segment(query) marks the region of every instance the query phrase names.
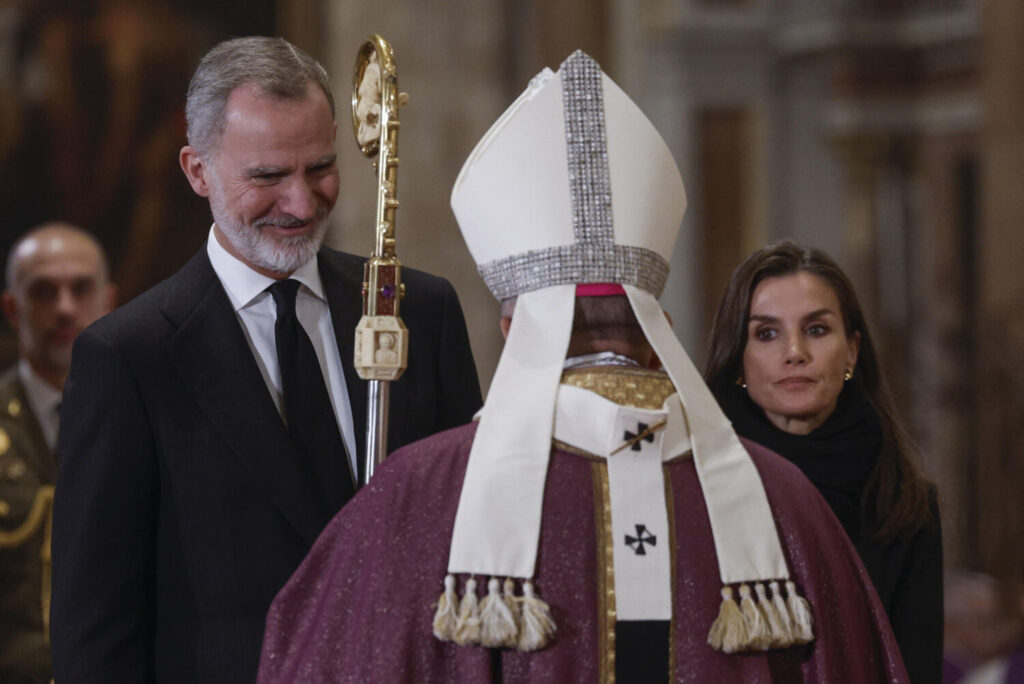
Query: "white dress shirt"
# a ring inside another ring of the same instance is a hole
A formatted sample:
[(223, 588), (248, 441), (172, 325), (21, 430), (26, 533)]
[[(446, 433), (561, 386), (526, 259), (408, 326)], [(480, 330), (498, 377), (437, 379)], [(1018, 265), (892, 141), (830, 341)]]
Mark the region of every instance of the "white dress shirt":
[(50, 451), (55, 453), (58, 439), (59, 421), (59, 409), (62, 393), (36, 374), (27, 360), (21, 359), (18, 365), (19, 378), (24, 386), (27, 401), (41, 428), (43, 436)]
[[(272, 295), (265, 289), (276, 281), (258, 273), (231, 254), (220, 244), (211, 228), (207, 245), (211, 265), (222, 284), (235, 311), (251, 350), (279, 413), (283, 416), (283, 391), (277, 355), (275, 334), (276, 308)], [(289, 276), (301, 283), (296, 299), (296, 315), (311, 341), (324, 374), (329, 396), (348, 454), (354, 482), (358, 473), (352, 412), (329, 308), (325, 296), (315, 257)]]

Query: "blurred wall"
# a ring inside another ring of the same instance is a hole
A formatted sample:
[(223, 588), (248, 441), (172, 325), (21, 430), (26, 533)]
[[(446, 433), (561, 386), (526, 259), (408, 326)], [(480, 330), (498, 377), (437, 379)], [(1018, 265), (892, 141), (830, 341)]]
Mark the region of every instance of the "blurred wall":
[(974, 407), (978, 439), (966, 457), (979, 462), (977, 483), (980, 537), (978, 541), (984, 566), (1002, 577), (1024, 580), (1024, 267), (1024, 236), (1024, 192), (1020, 189), (1024, 173), (1024, 4), (1013, 0), (988, 0), (984, 7), (983, 85), (987, 117), (983, 140), (983, 185), (982, 222), (978, 253), (978, 310), (975, 318), (977, 403)]
[[(236, 33), (274, 33), (275, 0), (209, 3), (193, 0), (0, 0), (0, 254), (6, 255), (11, 244), (22, 233), (44, 221), (64, 220), (93, 232), (105, 248), (122, 302), (128, 300), (176, 271), (202, 243), (210, 224), (208, 205), (193, 194), (178, 166), (178, 151), (184, 143), (184, 97), (190, 75), (202, 54), (214, 43)], [(13, 333), (0, 323), (0, 367), (5, 367), (16, 357)]]
[[(827, 251), (839, 262), (855, 284), (900, 408), (921, 450), (925, 469), (940, 487), (949, 561), (977, 565), (983, 562), (982, 462), (974, 456), (982, 424), (971, 407), (978, 405), (978, 318), (984, 282), (1003, 282), (1008, 265), (981, 262), (985, 249), (1001, 255), (1008, 234), (986, 234), (980, 206), (991, 190), (982, 178), (984, 113), (996, 91), (981, 91), (987, 68), (1019, 72), (1009, 55), (982, 63), (981, 9), (973, 0), (653, 0), (642, 5), (616, 0), (616, 45), (627, 91), (637, 98), (674, 149), (688, 187), (690, 205), (673, 262), (672, 283), (662, 299), (692, 357), (702, 365), (709, 323), (731, 271), (751, 250), (767, 241), (789, 238)], [(1008, 45), (1018, 45), (1024, 34), (1003, 27)], [(1007, 74), (1001, 88), (1020, 90)], [(1021, 158), (1004, 147), (1007, 158)]]
[[(788, 237), (829, 251), (851, 275), (865, 306), (895, 392), (942, 497), (950, 560), (973, 566), (1020, 567), (1024, 516), (1018, 502), (1024, 474), (1020, 445), (1024, 274), (1020, 230), (1024, 196), (1016, 187), (1024, 169), (1021, 67), (1024, 62), (1024, 6), (1017, 0), (503, 0), (286, 1), (0, 0), (0, 225), (4, 244), (42, 218), (65, 218), (98, 232), (112, 254), (115, 277), (128, 297), (173, 271), (200, 245), (210, 222), (205, 204), (191, 194), (177, 167), (176, 150), (184, 142), (182, 112), (185, 83), (199, 56), (220, 38), (251, 33), (281, 33), (322, 60), (332, 75), (339, 112), (338, 153), (343, 188), (328, 241), (342, 249), (368, 255), (373, 239), (376, 176), (353, 142), (347, 105), (355, 53), (369, 34), (380, 33), (394, 45), (400, 87), (412, 97), (401, 113), (398, 253), (404, 264), (448, 277), (462, 298), (478, 368), (486, 389), (501, 349), (497, 304), (480, 281), (448, 206), (449, 192), (463, 161), (490, 125), (543, 66), (555, 67), (577, 47), (587, 50), (642, 108), (668, 142), (682, 170), (689, 201), (663, 302), (686, 349), (701, 367), (710, 319), (730, 272), (748, 252), (767, 241)], [(12, 358), (11, 337), (0, 330), (0, 362)]]

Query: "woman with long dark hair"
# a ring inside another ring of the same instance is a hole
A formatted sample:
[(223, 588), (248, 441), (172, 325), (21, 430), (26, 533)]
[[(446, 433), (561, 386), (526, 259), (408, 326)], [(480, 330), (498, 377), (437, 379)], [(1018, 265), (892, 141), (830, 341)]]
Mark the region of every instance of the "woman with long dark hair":
[(784, 241), (761, 248), (746, 259), (733, 274), (714, 321), (705, 378), (738, 434), (772, 449), (798, 466), (820, 491), (856, 547), (887, 612), (913, 683), (940, 682), (942, 649), (942, 547), (935, 490), (917, 465), (915, 450), (899, 418), (882, 371), (862, 311), (850, 281), (832, 259), (822, 252)]

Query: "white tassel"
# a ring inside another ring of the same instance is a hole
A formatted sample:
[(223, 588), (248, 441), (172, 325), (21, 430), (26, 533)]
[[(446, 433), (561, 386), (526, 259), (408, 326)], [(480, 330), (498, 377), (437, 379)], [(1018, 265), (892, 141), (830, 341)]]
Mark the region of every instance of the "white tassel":
[(750, 587), (746, 584), (742, 584), (739, 589), (741, 598), (740, 607), (747, 628), (747, 640), (742, 650), (765, 649), (769, 641), (768, 627), (762, 615), (752, 599)]
[(774, 611), (778, 617), (785, 636), (785, 643), (779, 644), (783, 646), (791, 646), (795, 644), (793, 633), (793, 626), (787, 605), (781, 593), (778, 581), (772, 581), (769, 586), (772, 594), (772, 603), (774, 607)]
[(758, 607), (766, 621), (768, 628), (768, 647), (778, 647), (790, 645), (792, 637), (788, 630), (783, 627), (782, 619), (779, 615), (775, 605), (767, 598), (767, 591), (763, 582), (758, 582), (755, 586), (755, 590), (758, 600)]
[(518, 641), (518, 632), (521, 619), (520, 599), (515, 596), (515, 584), (512, 578), (505, 578), (503, 586), (503, 599), (508, 609), (515, 627), (515, 632), (509, 640), (504, 646), (510, 648), (516, 648)]
[(480, 631), (481, 627), (478, 600), (476, 593), (477, 581), (471, 576), (466, 582), (463, 596), (459, 606), (457, 621), (453, 640), (460, 646), (472, 645), (478, 645), (480, 641)]
[(444, 591), (438, 601), (433, 623), (433, 632), (436, 638), (443, 641), (453, 641), (457, 618), (456, 611), (458, 600), (455, 590), (456, 581), (454, 575), (448, 574), (444, 580)]
[(556, 629), (549, 607), (544, 601), (535, 596), (531, 582), (527, 580), (524, 584), (523, 589), (524, 595), (521, 600), (521, 621), (517, 648), (521, 651), (532, 651), (541, 649), (547, 646)]
[(734, 600), (732, 588), (726, 586), (721, 589), (722, 602), (719, 613), (709, 632), (708, 643), (717, 650), (730, 654), (741, 650), (747, 642), (747, 633), (746, 624), (739, 607)]
[(495, 648), (507, 646), (510, 642), (515, 645), (518, 634), (518, 629), (514, 617), (501, 593), (499, 580), (492, 577), (488, 583), (488, 593), (480, 603), (480, 642), (482, 646)]
[(797, 644), (805, 644), (814, 640), (813, 627), (813, 620), (808, 602), (797, 594), (795, 584), (789, 580), (786, 585), (788, 607), (793, 624), (793, 641)]

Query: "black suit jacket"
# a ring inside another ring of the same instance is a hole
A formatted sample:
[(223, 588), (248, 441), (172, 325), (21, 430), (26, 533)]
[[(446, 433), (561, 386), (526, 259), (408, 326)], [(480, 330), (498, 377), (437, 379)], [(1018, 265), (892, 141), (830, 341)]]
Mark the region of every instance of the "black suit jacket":
[[(254, 682), (266, 612), (273, 598), (299, 564), (326, 523), (309, 499), (293, 446), (246, 341), (240, 324), (203, 248), (179, 273), (93, 325), (75, 341), (72, 370), (64, 395), (53, 531), (53, 596), (51, 628), (55, 675), (59, 682)], [(409, 370), (392, 386), (389, 448), (393, 448), (467, 421), (482, 402), (461, 308), (448, 282), (410, 269), (402, 270), (408, 293), (401, 311), (410, 333)], [(318, 263), (340, 349), (360, 453), (365, 450), (366, 385), (352, 369), (354, 327), (360, 318), (363, 259), (324, 248)], [(387, 530), (366, 530), (386, 541)]]

